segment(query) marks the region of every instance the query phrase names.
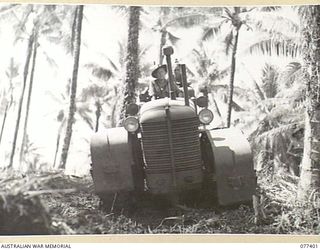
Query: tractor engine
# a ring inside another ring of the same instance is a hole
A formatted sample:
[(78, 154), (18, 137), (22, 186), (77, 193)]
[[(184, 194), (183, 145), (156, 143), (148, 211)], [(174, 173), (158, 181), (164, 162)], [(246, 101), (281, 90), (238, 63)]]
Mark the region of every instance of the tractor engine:
[(147, 103), (142, 107), (140, 120), (142, 148), (145, 164), (145, 172), (147, 185), (151, 193), (158, 194), (165, 193), (169, 193), (174, 190), (177, 191), (192, 189), (200, 187), (202, 180), (201, 158), (199, 134), (198, 129), (199, 123), (199, 119), (194, 109), (189, 106), (185, 106), (183, 102), (166, 98)]

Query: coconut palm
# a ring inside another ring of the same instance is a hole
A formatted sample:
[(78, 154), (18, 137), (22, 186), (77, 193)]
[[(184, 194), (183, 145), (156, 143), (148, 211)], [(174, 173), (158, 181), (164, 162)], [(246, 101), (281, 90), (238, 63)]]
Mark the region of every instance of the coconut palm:
[[(42, 6), (37, 6), (35, 10), (37, 14), (33, 22), (33, 31), (35, 39), (33, 46), (33, 50), (32, 63), (30, 71), (29, 88), (26, 107), (26, 112), (24, 124), (23, 134), (21, 147), (20, 154), (20, 162), (22, 161), (25, 143), (27, 132), (28, 123), (33, 86), (33, 82), (36, 62), (37, 57), (38, 47), (41, 48), (41, 41), (37, 41), (42, 38), (50, 41), (54, 43), (58, 42), (53, 39), (56, 39), (57, 35), (60, 36), (61, 32), (60, 28), (64, 25), (64, 20), (61, 20), (66, 18), (68, 22), (68, 15), (67, 15), (69, 8), (65, 7), (60, 8), (54, 5), (46, 5)], [(52, 58), (49, 57), (44, 48), (42, 48), (42, 53), (46, 58), (50, 65), (55, 67), (56, 65)], [(66, 48), (67, 53), (70, 49)], [(69, 36), (61, 36), (65, 37), (69, 38)], [(61, 43), (59, 40), (58, 43)]]
[(2, 138), (4, 131), (5, 126), (7, 117), (9, 110), (13, 104), (14, 100), (13, 99), (13, 92), (14, 88), (13, 81), (18, 75), (18, 69), (17, 65), (15, 65), (13, 58), (11, 58), (10, 65), (9, 69), (6, 72), (6, 76), (8, 77), (9, 83), (9, 88), (4, 90), (2, 96), (1, 100), (2, 98), (1, 109), (4, 105), (4, 110), (3, 112), (4, 114), (1, 127), (0, 136), (0, 143), (1, 145)]
[(74, 59), (73, 64), (72, 78), (71, 82), (70, 101), (69, 110), (67, 124), (66, 132), (64, 140), (64, 144), (62, 150), (59, 168), (64, 169), (66, 165), (68, 154), (70, 144), (72, 135), (72, 127), (76, 110), (76, 98), (77, 86), (78, 72), (80, 56), (81, 38), (82, 25), (83, 13), (84, 5), (80, 5), (76, 7), (74, 22), (74, 41), (72, 41), (73, 45), (73, 55)]
[(128, 104), (136, 102), (136, 96), (135, 92), (138, 84), (138, 79), (140, 74), (139, 67), (139, 37), (140, 17), (141, 7), (135, 6), (129, 6), (128, 35), (127, 47), (126, 62), (126, 74), (123, 93), (123, 102), (120, 117), (122, 120), (125, 116), (125, 108)]
[(272, 176), (280, 171), (290, 173), (297, 176), (299, 175), (298, 156), (292, 157), (290, 155), (289, 149), (293, 134), (302, 128), (301, 120), (303, 119), (303, 106), (300, 105), (303, 95), (300, 82), (293, 82), (289, 83), (283, 82), (286, 71), (280, 72), (278, 68), (267, 63), (262, 70), (262, 78), (260, 84), (256, 83), (262, 93), (256, 95), (257, 100), (255, 105), (252, 105), (251, 111), (251, 115), (256, 114), (255, 122), (260, 120), (256, 130), (251, 135), (253, 144), (256, 152), (255, 153), (257, 159), (256, 164), (258, 169), (262, 169), (266, 170), (268, 165), (269, 171), (268, 176)]
[(212, 25), (204, 27), (204, 32), (202, 37), (203, 41), (208, 39), (220, 32), (223, 27), (223, 25), (228, 24), (230, 25), (229, 31), (228, 35), (224, 38), (225, 44), (225, 51), (227, 55), (232, 47), (231, 58), (230, 75), (228, 95), (228, 103), (227, 120), (226, 122), (228, 127), (230, 127), (231, 121), (231, 114), (233, 99), (234, 83), (236, 68), (236, 55), (237, 53), (240, 30), (245, 25), (248, 29), (246, 14), (252, 10), (244, 7), (239, 7), (227, 8), (223, 8), (223, 13), (220, 21), (216, 22)]
[[(228, 102), (227, 123), (230, 127), (231, 117), (231, 113), (233, 93), (233, 88), (237, 63), (240, 52), (251, 53), (258, 51), (270, 55), (278, 55), (297, 56), (299, 47), (297, 43), (297, 31), (300, 29), (294, 19), (283, 16), (281, 13), (282, 8), (275, 6), (276, 7), (248, 8), (244, 7), (224, 8), (224, 12), (218, 21), (213, 22), (209, 20), (209, 23), (204, 26), (204, 31), (202, 39), (207, 40), (221, 33), (222, 30), (229, 29), (229, 34), (222, 38), (225, 44), (225, 51), (227, 55), (231, 52), (230, 76), (229, 85)], [(255, 37), (255, 41), (244, 48), (238, 48), (239, 33), (245, 34), (244, 27), (249, 31), (258, 31)], [(288, 35), (284, 34), (283, 29), (284, 26), (288, 27)]]
[[(71, 83), (70, 81), (66, 86), (65, 91), (58, 93), (53, 94), (52, 92), (48, 92), (45, 94), (57, 104), (54, 106), (58, 108), (52, 112), (57, 113), (56, 120), (58, 123), (58, 130), (57, 134), (55, 152), (52, 167), (55, 168), (57, 160), (58, 153), (60, 148), (62, 133), (66, 128), (68, 116), (67, 116), (69, 104), (70, 89)], [(76, 100), (77, 107), (74, 119), (74, 123), (81, 120), (87, 124), (90, 129), (94, 130), (94, 124), (91, 117), (92, 111), (89, 104), (81, 97)]]
[[(249, 25), (250, 25), (258, 31), (256, 34), (255, 41), (246, 48), (246, 52), (254, 53), (257, 52), (267, 55), (274, 56), (283, 56), (295, 58), (299, 56), (301, 47), (300, 44), (300, 26), (297, 14), (294, 8), (286, 7), (278, 7), (274, 9), (267, 9), (263, 8), (252, 11), (248, 20)], [(283, 27), (286, 27), (285, 33)]]
[(104, 85), (100, 84), (92, 83), (89, 87), (82, 89), (81, 95), (80, 95), (83, 102), (87, 102), (91, 100), (93, 100), (95, 108), (95, 127), (94, 129), (96, 133), (99, 129), (100, 118), (103, 110), (103, 105), (106, 104), (111, 105), (110, 100), (112, 99), (112, 95), (109, 94), (112, 89), (105, 84)]
[(32, 50), (31, 69), (29, 81), (29, 87), (27, 99), (26, 110), (25, 118), (24, 123), (23, 134), (21, 146), (20, 151), (20, 164), (22, 161), (22, 159), (24, 155), (25, 150), (24, 149), (26, 141), (27, 133), (28, 120), (29, 116), (31, 99), (32, 96), (33, 84), (34, 75), (36, 62), (37, 53), (38, 41), (38, 26), (37, 23), (34, 27), (33, 31), (32, 31), (34, 39), (32, 46)]
[(313, 198), (319, 202), (320, 188), (320, 170), (319, 166), (320, 158), (320, 107), (320, 78), (319, 73), (320, 69), (319, 65), (320, 57), (320, 45), (319, 41), (320, 33), (320, 5), (313, 6), (300, 7), (300, 11), (302, 30), (302, 36), (303, 40), (302, 44), (303, 64), (303, 71), (304, 83), (306, 87), (306, 103), (305, 122), (304, 149), (301, 167), (301, 175), (299, 183), (298, 198), (301, 202), (310, 202)]
[(193, 8), (173, 7), (162, 7), (158, 8), (152, 8), (158, 12), (156, 16), (160, 17), (156, 20), (156, 24), (152, 28), (153, 31), (159, 32), (160, 36), (159, 51), (159, 60), (158, 63), (162, 66), (164, 57), (162, 49), (168, 42), (174, 45), (181, 39), (176, 35), (172, 29), (177, 27), (182, 28), (189, 28), (199, 24), (204, 21), (207, 17), (203, 11), (208, 9)]
[(12, 148), (10, 156), (10, 160), (9, 163), (8, 168), (11, 168), (13, 164), (13, 160), (14, 158), (17, 140), (20, 122), (24, 97), (25, 92), (27, 84), (27, 80), (29, 68), (29, 66), (31, 59), (33, 46), (35, 37), (34, 38), (34, 34), (31, 34), (29, 38), (27, 50), (27, 55), (24, 67), (23, 78), (23, 82), (22, 89), (18, 105), (18, 113), (15, 127), (13, 143), (12, 144)]
[[(57, 36), (56, 32), (61, 27), (63, 22), (61, 21), (67, 12), (65, 7), (60, 8), (53, 5), (9, 5), (1, 14), (12, 23), (16, 33), (16, 38), (14, 44), (18, 43), (20, 41), (24, 41), (26, 36), (29, 42), (27, 54), (27, 60), (25, 64), (23, 76), (23, 84), (19, 103), (16, 126), (14, 136), (12, 149), (9, 166), (11, 166), (15, 154), (15, 150), (18, 136), (22, 106), (26, 88), (28, 88), (26, 110), (20, 155), (20, 161), (22, 160), (27, 133), (28, 121), (32, 96), (34, 74), (38, 48), (41, 47), (41, 43), (38, 38), (41, 37), (45, 37), (51, 41)], [(42, 53), (47, 59), (51, 66), (54, 62), (48, 55), (43, 48)], [(59, 36), (59, 42), (63, 41), (61, 34)], [(26, 82), (29, 77), (29, 87)], [(32, 31), (28, 28), (31, 27)]]

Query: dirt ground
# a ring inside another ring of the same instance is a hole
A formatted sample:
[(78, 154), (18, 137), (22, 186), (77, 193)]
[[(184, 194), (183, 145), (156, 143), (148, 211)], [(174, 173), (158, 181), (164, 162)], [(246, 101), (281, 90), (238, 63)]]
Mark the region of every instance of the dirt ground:
[[(32, 234), (55, 235), (86, 234), (90, 235), (95, 234), (187, 234), (315, 234), (320, 231), (319, 218), (314, 217), (297, 224), (296, 215), (283, 204), (277, 200), (272, 200), (273, 193), (266, 194), (264, 209), (266, 216), (257, 226), (254, 220), (254, 211), (250, 203), (226, 208), (211, 206), (184, 205), (174, 209), (170, 206), (166, 206), (157, 199), (145, 199), (129, 209), (119, 209), (113, 212), (104, 208), (99, 198), (95, 195), (92, 181), (90, 176), (81, 178), (68, 176), (61, 173), (50, 173), (43, 175), (26, 176), (17, 178), (6, 178), (5, 181), (0, 181), (0, 222), (0, 235)], [(273, 187), (274, 193), (278, 194), (282, 193)]]

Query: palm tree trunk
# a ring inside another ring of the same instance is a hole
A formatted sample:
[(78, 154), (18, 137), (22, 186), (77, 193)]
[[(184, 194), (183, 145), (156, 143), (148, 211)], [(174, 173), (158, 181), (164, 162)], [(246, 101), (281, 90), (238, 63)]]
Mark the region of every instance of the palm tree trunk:
[(34, 36), (33, 49), (32, 63), (30, 75), (29, 84), (28, 98), (27, 99), (26, 112), (24, 124), (23, 134), (21, 147), (20, 154), (20, 163), (22, 162), (24, 155), (24, 150), (26, 142), (27, 130), (28, 122), (30, 107), (32, 93), (33, 87), (33, 82), (35, 67), (36, 63), (37, 51), (38, 42), (37, 44), (37, 28), (35, 25), (33, 32)]
[(141, 7), (137, 6), (130, 6), (129, 11), (129, 26), (128, 39), (127, 50), (126, 63), (126, 76), (124, 90), (124, 98), (123, 102), (120, 116), (120, 120), (124, 118), (126, 114), (125, 113), (126, 108), (127, 104), (134, 103), (136, 102), (136, 96), (135, 91), (138, 83), (139, 73), (140, 75), (139, 68), (139, 41), (138, 43), (139, 38), (140, 16)]
[(101, 104), (99, 100), (98, 99), (95, 103), (96, 107), (96, 113), (95, 111), (96, 117), (96, 123), (95, 132), (97, 132), (99, 128), (99, 122), (101, 115)]
[(10, 74), (9, 89), (8, 93), (10, 93), (10, 98), (8, 102), (7, 101), (6, 106), (2, 123), (0, 135), (0, 146), (1, 144), (2, 138), (4, 131), (5, 126), (8, 112), (10, 108), (13, 103), (13, 83), (12, 81), (14, 76), (13, 75), (14, 70), (13, 67), (14, 67), (13, 58), (11, 58), (10, 69)]
[(297, 196), (298, 200), (305, 204), (307, 202), (320, 195), (320, 88), (320, 78), (319, 74), (320, 70), (320, 45), (319, 41), (320, 33), (320, 5), (315, 6), (305, 6), (307, 14), (301, 21), (302, 25), (304, 25), (302, 32), (303, 38), (303, 52), (304, 68), (303, 66), (304, 79), (307, 89), (306, 98), (307, 96), (305, 123), (304, 148), (303, 157), (301, 167), (301, 172)]
[(230, 76), (229, 91), (228, 102), (227, 121), (227, 127), (230, 127), (231, 123), (232, 104), (233, 102), (234, 83), (235, 74), (236, 66), (236, 57), (238, 41), (239, 36), (239, 32), (241, 25), (240, 25), (236, 27), (235, 32), (235, 37), (233, 47), (231, 65), (231, 71)]
[[(111, 115), (111, 127), (116, 127), (117, 122), (116, 119), (116, 113), (118, 101), (118, 98), (116, 98), (114, 103), (112, 108)], [(117, 86), (114, 86), (115, 96), (116, 97), (118, 96), (118, 90)]]
[(58, 132), (56, 143), (56, 148), (55, 152), (54, 159), (52, 167), (54, 169), (56, 164), (58, 152), (59, 150), (60, 142), (61, 134), (66, 122), (66, 119), (63, 119), (59, 127)]
[(33, 49), (34, 38), (33, 34), (30, 35), (28, 44), (26, 61), (25, 63), (23, 77), (23, 84), (21, 93), (19, 101), (18, 112), (15, 128), (14, 135), (10, 157), (8, 168), (10, 168), (13, 166), (13, 162), (15, 153), (16, 145), (19, 129), (21, 116), (22, 110), (23, 102), (26, 86), (29, 69), (29, 65), (31, 60), (32, 49)]
[(76, 100), (77, 83), (79, 63), (80, 56), (81, 34), (82, 27), (83, 11), (83, 5), (76, 6), (75, 30), (74, 47), (73, 54), (74, 58), (73, 67), (72, 80), (71, 84), (69, 112), (68, 116), (66, 132), (64, 140), (64, 144), (62, 150), (59, 168), (65, 169), (71, 140), (72, 134), (72, 127), (76, 110)]
[(4, 115), (1, 128), (0, 137), (0, 146), (1, 144), (3, 134), (6, 121), (8, 109), (9, 109), (9, 103), (7, 103), (6, 106), (4, 113)]

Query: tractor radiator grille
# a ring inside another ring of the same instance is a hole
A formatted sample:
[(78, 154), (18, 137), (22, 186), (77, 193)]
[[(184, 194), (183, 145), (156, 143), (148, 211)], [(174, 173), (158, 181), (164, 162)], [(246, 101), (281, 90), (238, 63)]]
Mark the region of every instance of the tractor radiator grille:
[[(197, 117), (193, 117), (177, 120), (172, 120), (172, 132), (173, 150), (176, 172), (179, 172), (198, 169), (201, 168), (201, 158), (199, 137), (198, 128), (199, 122)], [(169, 173), (172, 171), (171, 164), (170, 149), (167, 123), (165, 120), (160, 122), (150, 122), (141, 124), (143, 153), (146, 165), (146, 172), (154, 174)]]

